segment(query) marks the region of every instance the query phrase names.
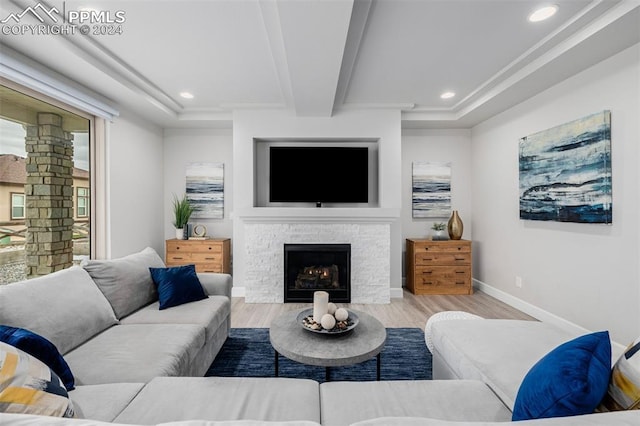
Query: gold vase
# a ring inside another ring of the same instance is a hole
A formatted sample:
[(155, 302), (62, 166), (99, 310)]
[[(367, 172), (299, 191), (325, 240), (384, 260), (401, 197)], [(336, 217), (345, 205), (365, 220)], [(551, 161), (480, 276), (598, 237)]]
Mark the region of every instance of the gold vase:
[(449, 236), (451, 240), (460, 240), (462, 236), (463, 232), (463, 223), (460, 218), (457, 210), (453, 210), (447, 226)]

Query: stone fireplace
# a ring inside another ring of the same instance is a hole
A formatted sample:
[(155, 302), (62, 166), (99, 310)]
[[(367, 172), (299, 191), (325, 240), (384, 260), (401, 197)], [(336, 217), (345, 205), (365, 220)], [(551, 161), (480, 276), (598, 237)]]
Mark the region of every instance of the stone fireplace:
[(349, 303), (351, 299), (350, 272), (351, 244), (284, 244), (284, 302), (298, 302), (309, 303), (313, 301), (313, 292), (320, 290), (328, 292), (330, 301), (338, 303)]
[(245, 301), (249, 303), (281, 303), (285, 302), (284, 285), (285, 245), (327, 244), (332, 245), (348, 244), (350, 248), (350, 303), (389, 303), (391, 290), (391, 223), (396, 220), (396, 211), (391, 209), (294, 208), (286, 209), (266, 208), (243, 211), (240, 215), (243, 240), (236, 239), (235, 245), (243, 248), (234, 259), (234, 282), (243, 284)]

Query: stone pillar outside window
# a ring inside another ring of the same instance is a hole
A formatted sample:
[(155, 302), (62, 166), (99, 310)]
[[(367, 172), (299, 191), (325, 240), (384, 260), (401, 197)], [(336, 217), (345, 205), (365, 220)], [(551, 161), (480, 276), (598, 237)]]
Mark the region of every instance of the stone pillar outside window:
[(26, 145), (27, 157), (26, 165), (27, 173), (27, 181), (25, 186), (26, 204), (26, 224), (27, 230), (25, 247), (27, 276), (32, 277), (44, 275), (70, 267), (73, 263), (73, 167), (73, 135), (63, 130), (61, 116), (51, 113), (38, 113), (37, 125), (27, 127)]

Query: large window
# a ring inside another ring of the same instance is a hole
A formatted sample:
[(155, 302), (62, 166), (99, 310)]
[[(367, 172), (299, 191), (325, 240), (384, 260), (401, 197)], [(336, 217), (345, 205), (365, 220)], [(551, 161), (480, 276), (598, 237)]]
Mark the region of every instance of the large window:
[[(93, 146), (92, 133), (94, 117), (3, 80), (0, 85), (0, 285), (47, 273), (79, 262), (91, 254), (93, 222), (90, 197), (92, 193), (91, 164), (91, 154)], [(51, 247), (64, 247), (68, 256), (62, 256)], [(29, 233), (44, 233), (52, 234), (27, 239)], [(65, 264), (56, 264), (59, 258)], [(47, 244), (35, 244), (46, 240)], [(35, 267), (33, 261), (41, 262)], [(5, 257), (4, 252), (12, 252)], [(68, 241), (72, 242), (70, 251)]]
[(11, 193), (11, 219), (14, 220), (25, 219), (25, 194)]

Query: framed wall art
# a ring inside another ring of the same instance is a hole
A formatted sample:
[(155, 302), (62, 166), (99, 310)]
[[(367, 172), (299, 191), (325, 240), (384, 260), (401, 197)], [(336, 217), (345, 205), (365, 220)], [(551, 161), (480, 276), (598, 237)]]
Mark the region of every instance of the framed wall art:
[(413, 218), (440, 218), (449, 217), (451, 213), (451, 163), (414, 162), (412, 166), (412, 206)]
[(224, 163), (188, 163), (186, 169), (186, 195), (191, 204), (195, 208), (191, 218), (201, 218), (220, 219), (224, 217)]
[(610, 111), (605, 110), (556, 127), (521, 138), (519, 144), (519, 188), (520, 218), (530, 220), (610, 224), (612, 219), (611, 122)]

